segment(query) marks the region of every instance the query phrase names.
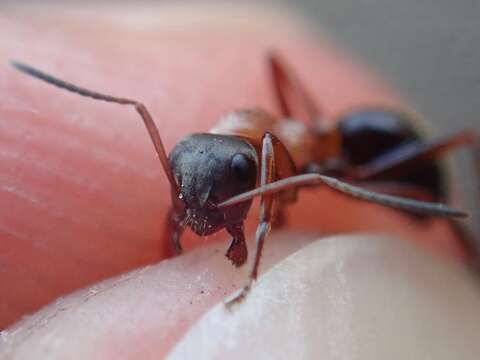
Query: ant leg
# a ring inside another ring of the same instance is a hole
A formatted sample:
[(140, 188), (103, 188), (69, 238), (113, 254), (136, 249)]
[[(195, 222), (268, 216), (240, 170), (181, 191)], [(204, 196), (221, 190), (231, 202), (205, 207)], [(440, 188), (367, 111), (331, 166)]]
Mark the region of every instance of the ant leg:
[[(455, 219), (447, 219), (463, 249), (467, 257), (467, 262), (469, 267), (476, 276), (480, 279), (480, 246), (473, 232), (469, 229), (467, 225), (462, 223)], [(368, 182), (366, 183), (357, 183), (357, 185), (361, 185), (364, 189), (390, 195), (405, 197), (417, 200), (428, 201), (433, 201), (433, 195), (428, 192), (427, 190), (417, 186), (392, 182)]]
[(184, 222), (185, 216), (177, 213), (172, 209), (170, 209), (167, 214), (167, 217), (165, 235), (166, 241), (164, 242), (166, 246), (166, 252), (168, 256), (173, 256), (180, 255), (183, 251), (180, 240), (180, 238), (185, 228)]
[(281, 112), (282, 117), (287, 118), (292, 118), (291, 104), (287, 99), (288, 92), (291, 95), (295, 95), (300, 102), (310, 121), (314, 123), (320, 121), (322, 116), (322, 112), (311, 96), (291, 70), (283, 63), (278, 54), (270, 52), (267, 57), (270, 73), (272, 86), (275, 97)]
[[(385, 156), (366, 165), (358, 168), (353, 168), (353, 170), (347, 177), (364, 180), (378, 176), (386, 173), (400, 175), (403, 173), (410, 171), (424, 162), (441, 156), (449, 151), (461, 146), (472, 145), (471, 150), (476, 183), (478, 189), (478, 184), (480, 180), (480, 142), (474, 131), (464, 131), (459, 133), (445, 137), (445, 138), (423, 144), (417, 144), (413, 147), (406, 145)], [(480, 244), (471, 230), (465, 225), (453, 219), (449, 219), (449, 222), (456, 234), (466, 252), (470, 267), (480, 279)], [(431, 201), (431, 199), (425, 198), (421, 198), (421, 193), (417, 191), (402, 194), (393, 190), (386, 192), (374, 187), (368, 183), (362, 186), (370, 190), (412, 198), (418, 200)]]
[[(474, 232), (473, 228), (452, 219), (450, 222), (452, 226), (462, 241), (468, 257), (470, 268), (480, 282), (480, 237)], [(480, 142), (478, 137), (471, 150), (471, 157), (473, 162), (474, 182), (476, 186), (478, 203), (480, 203)], [(477, 210), (477, 215), (476, 219), (477, 224), (480, 223), (480, 218)]]
[(475, 277), (480, 281), (480, 245), (473, 231), (468, 228), (468, 226), (458, 221), (453, 219), (449, 219), (450, 224), (461, 243), (467, 257), (467, 265)]
[(282, 204), (280, 198), (279, 200), (275, 202), (272, 211), (273, 215), (272, 216), (272, 220), (271, 227), (272, 225), (272, 230), (277, 230), (282, 228), (286, 225), (287, 221), (287, 217), (285, 209), (285, 206)]
[(248, 251), (245, 240), (244, 230), (243, 221), (242, 223), (231, 225), (225, 229), (231, 234), (233, 238), (225, 256), (232, 261), (232, 263), (235, 267), (239, 267), (243, 265), (246, 261), (248, 257)]
[(366, 164), (346, 169), (346, 178), (353, 180), (365, 180), (374, 178), (386, 174), (400, 176), (406, 173), (411, 172), (413, 168), (419, 167), (427, 161), (439, 158), (448, 152), (460, 147), (475, 144), (476, 140), (476, 135), (474, 131), (467, 131), (469, 130), (424, 143), (409, 143), (402, 145), (386, 154), (379, 157)]
[[(257, 278), (259, 266), (265, 238), (269, 231), (271, 226), (271, 216), (273, 199), (273, 195), (266, 194), (268, 195), (262, 195), (260, 207), (260, 223), (257, 228), (256, 235), (256, 249), (252, 266), (247, 282), (240, 292), (226, 302), (226, 306), (230, 307), (236, 303), (241, 302), (247, 295), (251, 288), (252, 284)], [(260, 182), (262, 187), (263, 186), (275, 180), (276, 173), (275, 168), (274, 147), (273, 142), (275, 139), (272, 134), (266, 133), (263, 138), (262, 145), (261, 178)]]

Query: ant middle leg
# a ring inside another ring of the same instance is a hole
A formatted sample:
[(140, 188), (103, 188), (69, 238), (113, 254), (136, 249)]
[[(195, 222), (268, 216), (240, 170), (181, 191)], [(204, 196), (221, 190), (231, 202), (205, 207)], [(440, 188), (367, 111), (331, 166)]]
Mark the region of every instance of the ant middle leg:
[(286, 206), (281, 201), (280, 197), (278, 197), (274, 203), (273, 205), (272, 212), (272, 220), (271, 224), (272, 230), (278, 230), (286, 226), (287, 222)]
[(307, 116), (309, 121), (313, 123), (318, 123), (323, 115), (321, 110), (317, 105), (310, 94), (291, 70), (284, 64), (279, 55), (273, 52), (270, 52), (267, 57), (271, 80), (272, 87), (278, 107), (279, 106), (282, 117), (286, 119), (293, 119), (292, 104), (292, 100), (296, 100), (301, 109)]

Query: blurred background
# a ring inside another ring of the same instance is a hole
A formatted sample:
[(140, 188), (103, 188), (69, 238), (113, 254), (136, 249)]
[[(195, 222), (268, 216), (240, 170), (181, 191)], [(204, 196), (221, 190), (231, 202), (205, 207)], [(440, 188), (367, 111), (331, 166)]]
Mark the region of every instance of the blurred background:
[[(434, 136), (465, 128), (474, 128), (480, 131), (479, 95), (480, 91), (480, 1), (476, 0), (400, 0), (289, 0), (277, 1), (269, 0), (254, 3), (285, 9), (293, 15), (305, 18), (310, 29), (322, 32), (377, 72), (412, 105), (413, 109), (431, 123)], [(454, 157), (454, 164), (463, 200), (476, 219), (480, 218), (478, 207), (479, 190), (474, 178), (472, 158), (464, 151), (459, 151)], [(188, 1), (178, 1), (143, 0), (135, 2), (135, 6), (164, 3), (188, 3)], [(114, 2), (107, 0), (88, 1), (81, 2), (107, 5)], [(78, 3), (78, 0), (51, 1), (63, 4)], [(212, 1), (232, 4), (234, 0)], [(3, 0), (18, 5), (19, 1)], [(28, 6), (29, 1), (22, 1), (22, 5)], [(119, 3), (133, 3), (125, 0)], [(475, 226), (480, 231), (480, 223)]]
[[(431, 123), (435, 136), (465, 128), (473, 128), (480, 132), (480, 0), (424, 0), (420, 1), (412, 0), (294, 0), (286, 2), (305, 16), (308, 20), (311, 27), (318, 27), (325, 31), (346, 49), (352, 52), (377, 71), (423, 116)], [(461, 185), (462, 198), (475, 215), (474, 219), (480, 219), (480, 212), (478, 208), (479, 186), (472, 168), (473, 160), (464, 150), (454, 156), (454, 164), (457, 178)], [(476, 231), (480, 230), (480, 224), (475, 223)]]

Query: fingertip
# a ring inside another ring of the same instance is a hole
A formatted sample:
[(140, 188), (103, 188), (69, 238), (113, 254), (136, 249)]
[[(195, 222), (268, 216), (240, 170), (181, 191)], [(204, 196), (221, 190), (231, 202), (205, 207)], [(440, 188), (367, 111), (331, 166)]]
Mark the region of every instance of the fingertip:
[(244, 301), (228, 310), (221, 302), (203, 316), (178, 343), (169, 355), (169, 359), (197, 358), (202, 359), (243, 359), (252, 357), (287, 358), (316, 358), (321, 353), (324, 358), (344, 358), (381, 359), (395, 354), (394, 358), (444, 358), (469, 359), (480, 350), (477, 335), (480, 330), (480, 316), (477, 310), (480, 305), (478, 285), (465, 270), (453, 262), (438, 258), (399, 239), (366, 235), (362, 236), (337, 236), (314, 242), (279, 263), (259, 280)]
[[(224, 255), (227, 245), (215, 244), (196, 249), (178, 257), (160, 262), (93, 285), (59, 299), (5, 331), (0, 338), (0, 356), (36, 357), (46, 357), (50, 359), (81, 358), (99, 359), (134, 358), (160, 358), (166, 355), (187, 330), (203, 313), (244, 284), (251, 264), (247, 264), (241, 268), (235, 268)], [(261, 271), (266, 271), (274, 264), (314, 239), (312, 234), (273, 233), (262, 258)], [(253, 239), (249, 240), (249, 248), (253, 249)]]

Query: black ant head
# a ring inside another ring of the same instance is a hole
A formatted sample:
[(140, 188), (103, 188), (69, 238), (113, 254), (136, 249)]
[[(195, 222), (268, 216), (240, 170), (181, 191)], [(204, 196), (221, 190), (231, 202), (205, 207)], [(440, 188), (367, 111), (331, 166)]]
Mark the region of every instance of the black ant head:
[(170, 154), (169, 159), (172, 170), (180, 188), (179, 198), (183, 203), (185, 208), (186, 222), (196, 234), (204, 236), (213, 233), (230, 224), (238, 223), (244, 220), (251, 205), (251, 200), (225, 209), (217, 209), (217, 204), (243, 192), (251, 190), (255, 187), (257, 175), (257, 155), (255, 149), (247, 142), (233, 136), (209, 134), (194, 134), (188, 136), (178, 143)]

